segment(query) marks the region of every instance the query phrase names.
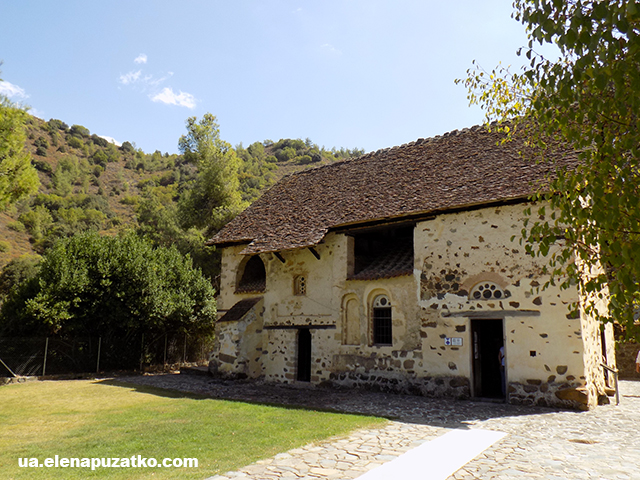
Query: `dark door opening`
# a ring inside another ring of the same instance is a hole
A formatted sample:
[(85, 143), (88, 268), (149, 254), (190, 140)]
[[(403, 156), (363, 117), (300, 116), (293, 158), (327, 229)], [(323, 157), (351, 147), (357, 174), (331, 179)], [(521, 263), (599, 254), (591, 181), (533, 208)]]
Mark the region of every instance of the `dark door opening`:
[(499, 319), (471, 319), (473, 368), (473, 378), (474, 396), (480, 398), (504, 398), (503, 382), (504, 368), (501, 372), (500, 350), (503, 345), (503, 320)]
[(303, 328), (298, 331), (298, 347), (297, 370), (297, 380), (302, 381), (309, 382), (311, 378), (311, 353), (312, 339), (310, 329)]

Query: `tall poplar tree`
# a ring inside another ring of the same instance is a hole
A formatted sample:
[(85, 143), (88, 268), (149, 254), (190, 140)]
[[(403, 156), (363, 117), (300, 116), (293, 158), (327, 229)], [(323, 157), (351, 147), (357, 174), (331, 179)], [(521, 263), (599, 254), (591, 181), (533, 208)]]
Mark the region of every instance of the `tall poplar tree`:
[(179, 141), (179, 148), (186, 160), (197, 166), (197, 178), (183, 194), (179, 204), (180, 217), (185, 227), (205, 228), (207, 236), (219, 230), (245, 208), (246, 204), (242, 201), (239, 187), (238, 172), (240, 161), (230, 144), (220, 139), (219, 126), (214, 115), (208, 113), (198, 122), (196, 116), (187, 119), (187, 134), (182, 136)]

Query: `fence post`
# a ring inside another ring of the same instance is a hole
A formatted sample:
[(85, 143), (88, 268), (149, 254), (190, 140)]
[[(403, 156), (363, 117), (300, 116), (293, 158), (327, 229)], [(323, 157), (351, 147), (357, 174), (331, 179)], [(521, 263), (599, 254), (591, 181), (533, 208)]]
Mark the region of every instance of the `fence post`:
[(47, 356), (49, 339), (50, 338), (46, 337), (45, 344), (44, 357), (43, 361), (43, 365), (42, 376), (45, 376), (46, 374), (46, 368)]
[(187, 341), (187, 335), (185, 332), (184, 341), (183, 359), (183, 364), (186, 364), (187, 360), (186, 359)]
[(141, 338), (141, 344), (140, 363), (140, 367), (139, 369), (141, 373), (143, 368), (144, 349), (144, 333), (142, 333)]
[(166, 332), (165, 334), (165, 338), (164, 355), (164, 360), (163, 364), (166, 368), (167, 360), (167, 342), (168, 340)]
[(97, 358), (96, 373), (97, 375), (99, 372), (100, 363), (101, 347), (101, 337), (99, 337), (99, 341), (97, 354)]

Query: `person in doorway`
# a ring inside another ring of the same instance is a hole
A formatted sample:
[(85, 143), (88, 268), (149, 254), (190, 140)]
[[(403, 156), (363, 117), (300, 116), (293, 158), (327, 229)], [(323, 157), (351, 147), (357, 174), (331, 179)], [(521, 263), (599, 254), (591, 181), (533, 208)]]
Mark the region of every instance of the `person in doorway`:
[(640, 373), (640, 350), (639, 350), (637, 355), (635, 363), (636, 363), (636, 372), (639, 373)]
[[(501, 388), (502, 394), (504, 397), (506, 393), (506, 389), (505, 366), (505, 351), (504, 345), (499, 348), (499, 356), (498, 354), (500, 368), (501, 378)], [(639, 359), (640, 357), (640, 351), (639, 353)]]

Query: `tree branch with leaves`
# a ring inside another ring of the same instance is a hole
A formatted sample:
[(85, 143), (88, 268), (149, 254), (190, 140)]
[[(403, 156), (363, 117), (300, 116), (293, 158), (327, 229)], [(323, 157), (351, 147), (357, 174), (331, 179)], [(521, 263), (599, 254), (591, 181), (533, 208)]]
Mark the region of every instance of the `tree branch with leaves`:
[[(515, 0), (513, 17), (526, 27), (529, 43), (522, 50), (530, 62), (516, 75), (500, 67), (489, 74), (476, 66), (469, 70), (464, 83), (468, 87), (470, 103), (479, 105), (485, 110), (488, 121), (494, 121), (509, 134), (519, 130), (543, 154), (549, 143), (559, 141), (571, 146), (579, 155), (581, 162), (575, 169), (558, 173), (545, 190), (538, 193), (532, 200), (549, 202), (554, 215), (529, 221), (522, 233), (531, 255), (549, 255), (551, 244), (561, 245), (549, 258), (551, 281), (563, 278), (562, 285), (566, 287), (576, 283), (589, 300), (581, 307), (604, 322), (616, 321), (625, 326), (629, 335), (640, 338), (640, 330), (634, 322), (640, 303), (640, 200), (640, 3), (630, 0)], [(552, 61), (536, 53), (533, 47), (550, 42), (559, 47), (560, 58)], [(608, 301), (607, 312), (597, 307), (602, 301)]]

